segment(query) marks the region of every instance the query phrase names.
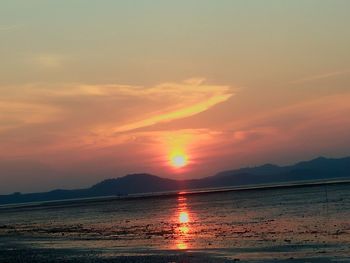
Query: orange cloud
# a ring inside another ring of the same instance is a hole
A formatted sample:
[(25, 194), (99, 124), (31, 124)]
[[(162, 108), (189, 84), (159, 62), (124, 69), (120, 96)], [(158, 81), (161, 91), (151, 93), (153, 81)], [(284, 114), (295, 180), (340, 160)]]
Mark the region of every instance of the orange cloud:
[[(21, 86), (7, 87), (0, 87), (3, 98), (0, 102), (0, 108), (2, 112), (0, 116), (0, 131), (7, 142), (11, 141), (13, 153), (17, 155), (23, 150), (23, 154), (33, 154), (33, 142), (37, 142), (35, 152), (54, 152), (83, 147), (92, 148), (108, 147), (112, 145), (117, 145), (125, 142), (125, 135), (116, 133), (127, 133), (133, 130), (149, 126), (161, 122), (167, 122), (178, 119), (189, 117), (209, 109), (214, 106), (227, 100), (233, 95), (233, 90), (229, 86), (205, 84), (202, 79), (193, 79), (178, 83), (164, 83), (150, 87), (110, 84), (104, 85), (65, 84), (59, 85), (34, 84)], [(8, 143), (0, 140), (0, 146)], [(10, 151), (4, 155), (11, 155)], [(41, 140), (45, 142), (41, 146)]]
[(158, 114), (158, 115), (147, 118), (143, 120), (131, 123), (114, 129), (114, 132), (123, 132), (132, 130), (149, 126), (156, 124), (160, 122), (168, 122), (174, 120), (192, 116), (199, 113), (203, 112), (216, 105), (229, 99), (233, 94), (216, 94), (211, 97), (206, 99), (205, 101), (201, 101), (191, 106), (185, 106), (182, 108), (168, 112)]
[(28, 125), (30, 125), (51, 122), (55, 120), (60, 114), (60, 109), (50, 105), (31, 103), (32, 102), (14, 101), (0, 101), (0, 131), (11, 129)]

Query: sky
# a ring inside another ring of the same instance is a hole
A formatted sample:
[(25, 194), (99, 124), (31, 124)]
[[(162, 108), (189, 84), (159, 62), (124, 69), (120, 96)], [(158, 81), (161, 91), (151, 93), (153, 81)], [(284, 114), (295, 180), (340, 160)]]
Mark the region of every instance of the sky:
[(102, 0), (98, 1), (72, 0), (1, 0), (0, 8), (0, 193), (44, 191), (57, 188), (77, 188), (86, 187), (105, 179), (144, 172), (175, 179), (200, 178), (224, 170), (270, 163), (284, 165), (321, 156), (340, 157), (350, 155), (350, 15), (350, 0), (311, 0), (305, 1), (255, 0), (136, 0)]

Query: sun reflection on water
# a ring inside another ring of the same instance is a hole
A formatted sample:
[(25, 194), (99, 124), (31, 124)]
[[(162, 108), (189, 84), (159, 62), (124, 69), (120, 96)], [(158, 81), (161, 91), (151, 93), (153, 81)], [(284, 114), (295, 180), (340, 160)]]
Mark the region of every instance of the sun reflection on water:
[(180, 242), (177, 244), (177, 248), (180, 250), (183, 250), (188, 248), (186, 243)]
[(176, 244), (176, 248), (180, 250), (184, 250), (188, 248), (188, 244), (189, 234), (191, 231), (190, 222), (191, 224), (191, 219), (189, 211), (187, 205), (187, 200), (185, 196), (180, 193), (179, 194), (178, 198), (177, 213), (177, 226), (178, 224), (177, 231)]
[(189, 216), (187, 212), (180, 212), (179, 218), (179, 222), (182, 223), (188, 223), (189, 221)]
[(183, 234), (187, 234), (189, 231), (189, 227), (185, 226), (181, 226), (180, 228), (179, 226), (179, 231)]

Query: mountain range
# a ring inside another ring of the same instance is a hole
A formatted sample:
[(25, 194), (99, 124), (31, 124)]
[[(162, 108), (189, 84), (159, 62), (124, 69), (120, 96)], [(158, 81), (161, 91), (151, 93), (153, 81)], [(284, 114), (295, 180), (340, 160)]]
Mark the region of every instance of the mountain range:
[(261, 166), (244, 168), (233, 170), (223, 171), (212, 176), (199, 179), (181, 180), (176, 180), (164, 178), (149, 174), (132, 174), (113, 179), (108, 179), (96, 184), (89, 188), (72, 190), (62, 190), (60, 189), (47, 192), (23, 194), (19, 193), (15, 193), (8, 195), (0, 195), (0, 204), (7, 204), (33, 202), (38, 202), (69, 199), (88, 198), (112, 196), (124, 196), (132, 194), (151, 193), (183, 190), (188, 189), (214, 188), (221, 187), (234, 187), (254, 185), (273, 184), (285, 184), (293, 182), (302, 182), (322, 180), (331, 180), (339, 178), (346, 178), (350, 179), (350, 157), (334, 159), (321, 157), (308, 161), (300, 162), (296, 164), (288, 166), (279, 166), (271, 164), (266, 164)]

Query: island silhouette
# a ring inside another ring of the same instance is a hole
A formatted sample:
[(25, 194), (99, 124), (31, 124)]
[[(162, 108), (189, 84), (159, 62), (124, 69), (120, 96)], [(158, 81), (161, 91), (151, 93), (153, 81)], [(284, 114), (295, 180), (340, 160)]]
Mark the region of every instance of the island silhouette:
[(137, 174), (131, 174), (121, 177), (105, 180), (94, 185), (89, 188), (69, 190), (58, 189), (47, 192), (35, 193), (27, 193), (23, 194), (19, 192), (8, 195), (0, 195), (0, 205), (20, 203), (39, 202), (73, 199), (104, 197), (109, 197), (113, 196), (122, 197), (140, 194), (154, 194), (174, 191), (208, 189), (238, 187), (234, 190), (262, 187), (287, 187), (304, 185), (310, 183), (315, 184), (338, 180), (350, 180), (350, 157), (338, 158), (330, 158), (320, 157), (312, 160), (297, 163), (293, 165), (285, 166), (281, 166), (270, 164), (254, 167), (248, 167), (239, 169), (220, 172), (212, 176), (198, 179), (180, 180), (169, 179), (145, 173)]

